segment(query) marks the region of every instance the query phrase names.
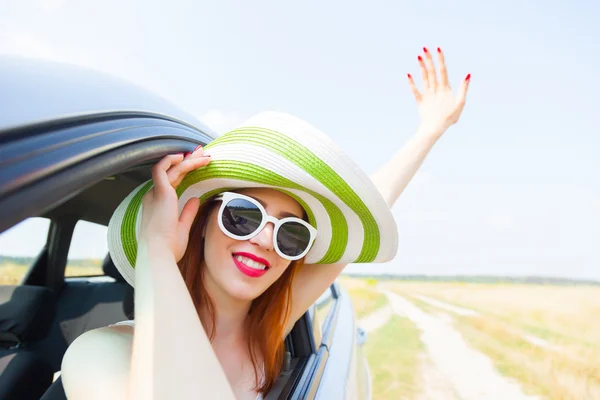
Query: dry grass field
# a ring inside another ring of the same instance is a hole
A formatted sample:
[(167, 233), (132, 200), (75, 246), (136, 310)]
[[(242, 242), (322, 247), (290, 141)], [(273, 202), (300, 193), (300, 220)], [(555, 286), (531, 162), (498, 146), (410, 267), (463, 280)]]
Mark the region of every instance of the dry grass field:
[(376, 288), (377, 281), (370, 280), (366, 280), (344, 277), (339, 278), (341, 284), (348, 292), (351, 297), (356, 314), (359, 319), (384, 306), (387, 302), (385, 295), (377, 291)]
[(364, 351), (371, 370), (373, 389), (373, 399), (416, 399), (420, 391), (420, 385), (419, 370), (423, 346), (419, 338), (420, 332), (410, 320), (394, 315), (388, 323), (368, 336)]
[(536, 394), (548, 399), (600, 399), (600, 308), (600, 286), (561, 286), (551, 285), (403, 282), (388, 282), (384, 286), (402, 294), (427, 312), (435, 312), (435, 306), (425, 303), (418, 295), (424, 295), (457, 306), (476, 311), (480, 315), (470, 316), (453, 315), (454, 325), (472, 345), (491, 358), (500, 372), (519, 381), (527, 392)]
[[(29, 266), (12, 263), (4, 263), (0, 265), (0, 285), (19, 285), (29, 269)], [(65, 272), (66, 276), (74, 277), (77, 276), (90, 276), (103, 275), (101, 264), (101, 260), (97, 260), (97, 262), (91, 262), (87, 265), (79, 265), (75, 266), (71, 265), (67, 265)]]
[[(414, 324), (406, 318), (399, 317), (394, 315), (384, 326), (368, 334), (364, 349), (365, 354), (371, 372), (373, 389), (373, 399), (415, 399), (420, 391), (419, 384), (419, 367), (421, 362), (422, 344), (419, 337), (420, 333)], [(359, 319), (387, 305), (387, 297), (377, 290), (377, 280), (359, 279), (341, 276), (339, 280), (341, 284), (348, 292), (351, 297), (356, 314)]]

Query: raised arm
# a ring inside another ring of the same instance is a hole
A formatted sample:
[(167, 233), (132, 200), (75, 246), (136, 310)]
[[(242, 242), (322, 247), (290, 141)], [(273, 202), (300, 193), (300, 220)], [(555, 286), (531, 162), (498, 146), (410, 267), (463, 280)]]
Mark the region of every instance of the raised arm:
[(177, 262), (183, 255), (187, 246), (190, 228), (199, 207), (199, 199), (189, 200), (178, 218), (177, 196), (175, 189), (187, 173), (210, 162), (201, 150), (184, 159), (183, 154), (167, 156), (153, 167), (154, 187), (143, 197), (143, 209), (135, 271), (135, 292), (136, 318), (132, 347), (130, 338), (116, 326), (88, 332), (77, 339), (69, 349), (63, 362), (63, 381), (68, 400), (87, 400), (111, 398), (132, 400), (195, 399), (207, 393), (218, 399), (234, 399), (233, 393), (203, 328), (188, 290), (177, 267)]
[[(458, 121), (466, 101), (466, 96), (470, 79), (470, 74), (463, 80), (457, 94), (453, 94), (449, 85), (447, 71), (442, 51), (438, 48), (437, 52), (439, 71), (439, 80), (437, 75), (431, 53), (424, 47), (424, 57), (419, 55), (418, 59), (422, 80), (422, 91), (417, 90), (413, 77), (408, 73), (409, 84), (417, 102), (421, 123), (415, 135), (387, 162), (380, 167), (371, 178), (373, 182), (391, 208), (420, 167), (432, 147), (448, 128)], [(291, 317), (288, 326), (288, 332), (295, 322), (318, 298), (335, 280), (347, 265), (338, 264), (334, 265), (305, 265), (297, 272), (293, 285), (293, 301)]]
[(449, 85), (447, 71), (442, 50), (438, 48), (437, 53), (439, 69), (439, 80), (436, 72), (432, 56), (428, 50), (424, 48), (425, 59), (421, 56), (418, 57), (422, 80), (422, 91), (417, 90), (412, 74), (408, 74), (409, 84), (418, 106), (421, 123), (415, 135), (386, 163), (370, 177), (390, 207), (392, 207), (420, 167), (432, 147), (448, 128), (457, 122), (465, 104), (468, 87), (470, 80), (470, 74), (462, 81), (457, 95), (453, 94)]

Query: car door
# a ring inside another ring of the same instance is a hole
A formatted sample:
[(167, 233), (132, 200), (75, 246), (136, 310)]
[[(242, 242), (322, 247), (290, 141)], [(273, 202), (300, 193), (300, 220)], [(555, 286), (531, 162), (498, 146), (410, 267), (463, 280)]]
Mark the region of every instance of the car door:
[[(312, 348), (311, 352), (305, 359), (294, 388), (287, 396), (279, 398), (294, 399), (370, 399), (371, 395), (370, 378), (367, 364), (362, 352), (361, 345), (363, 341), (357, 330), (355, 322), (354, 311), (349, 296), (338, 283), (334, 283), (319, 298), (296, 325), (294, 329), (296, 335), (304, 335), (306, 342), (311, 344), (305, 348)], [(298, 342), (297, 336), (292, 344)]]
[[(330, 288), (328, 311), (323, 324), (323, 332), (321, 340), (321, 347), (324, 353), (321, 357), (323, 365), (318, 370), (318, 385), (315, 389), (315, 399), (371, 399), (371, 380), (367, 363), (362, 351), (362, 346), (365, 338), (364, 334), (356, 325), (355, 315), (351, 300), (347, 292), (336, 282)], [(317, 301), (317, 310), (320, 305)]]

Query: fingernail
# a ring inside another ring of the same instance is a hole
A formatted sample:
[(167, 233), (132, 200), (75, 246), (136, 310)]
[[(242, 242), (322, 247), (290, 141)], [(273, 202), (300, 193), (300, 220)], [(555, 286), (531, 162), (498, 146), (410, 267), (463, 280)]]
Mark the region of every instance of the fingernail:
[(437, 49), (438, 54), (439, 53), (441, 53), (441, 49), (439, 46)]
[(428, 53), (428, 51), (426, 47), (423, 47), (423, 51), (426, 53)]
[(191, 153), (192, 152), (187, 152), (184, 154), (184, 158), (188, 157)]
[(465, 80), (468, 81), (470, 80), (471, 76), (470, 72), (466, 77)]
[(419, 54), (418, 59), (420, 61), (422, 61), (423, 60), (421, 56)]
[(193, 152), (195, 152), (201, 148), (202, 148), (202, 145), (200, 145), (196, 147)]
[(407, 73), (407, 76), (410, 80), (412, 77), (410, 73)]

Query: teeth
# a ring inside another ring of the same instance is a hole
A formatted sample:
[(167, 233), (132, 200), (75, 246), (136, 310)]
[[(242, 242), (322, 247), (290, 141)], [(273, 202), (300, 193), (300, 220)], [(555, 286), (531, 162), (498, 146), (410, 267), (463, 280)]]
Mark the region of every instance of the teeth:
[(238, 255), (237, 256), (236, 254), (235, 259), (241, 262), (247, 266), (256, 269), (261, 270), (263, 270), (267, 267), (263, 264), (255, 261), (249, 258)]

